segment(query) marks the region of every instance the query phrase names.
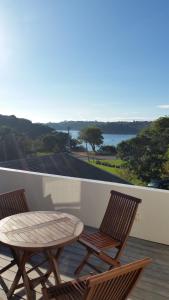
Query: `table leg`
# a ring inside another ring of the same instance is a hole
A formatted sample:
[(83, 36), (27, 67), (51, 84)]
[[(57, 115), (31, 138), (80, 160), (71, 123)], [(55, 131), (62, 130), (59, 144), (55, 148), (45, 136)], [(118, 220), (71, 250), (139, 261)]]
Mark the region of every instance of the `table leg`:
[(58, 260), (59, 257), (62, 250), (62, 248), (60, 248), (56, 251), (58, 252), (55, 254), (52, 253), (52, 250), (48, 250), (47, 253), (49, 261), (51, 271), (53, 272), (55, 280), (55, 284), (60, 284), (61, 282), (61, 278), (59, 273)]
[(18, 270), (16, 274), (13, 282), (11, 286), (7, 295), (8, 298), (10, 298), (13, 294), (15, 290), (17, 287), (19, 281), (22, 275), (22, 272), (25, 266), (27, 256), (26, 258), (26, 256), (24, 252), (21, 258), (20, 257), (20, 262), (17, 261), (18, 265)]
[(30, 281), (27, 274), (25, 269), (24, 268), (22, 276), (25, 289), (26, 294), (27, 296), (27, 300), (33, 300), (33, 290), (31, 290), (30, 283)]
[(56, 253), (55, 256), (56, 260), (58, 260), (59, 259), (62, 252), (63, 252), (64, 248), (62, 247), (63, 248), (58, 248)]
[(8, 299), (10, 298), (18, 287), (18, 283), (21, 277), (22, 277), (23, 281), (23, 285), (24, 285), (27, 297), (28, 300), (32, 300), (33, 299), (32, 296), (33, 291), (31, 289), (30, 285), (30, 281), (28, 277), (26, 272), (25, 265), (28, 259), (29, 255), (29, 253), (24, 252), (22, 253), (18, 253), (16, 254), (17, 258), (18, 270), (15, 277), (10, 289), (7, 294)]
[[(49, 268), (46, 273), (38, 278), (30, 280), (28, 276), (25, 267), (26, 263), (28, 260), (31, 254), (28, 252), (15, 252), (15, 250), (13, 250), (14, 258), (18, 266), (18, 270), (16, 274), (13, 282), (7, 294), (8, 299), (11, 298), (16, 289), (23, 287), (25, 288), (26, 296), (27, 296), (27, 300), (32, 300), (33, 298), (33, 291), (32, 289), (36, 281), (43, 284), (45, 279), (45, 281), (46, 281), (52, 272), (54, 275), (55, 280), (55, 284), (61, 283), (61, 279), (60, 277), (58, 264), (58, 260), (63, 249), (64, 248), (58, 248), (56, 253), (55, 251), (55, 253), (51, 250), (45, 251), (49, 264)], [(18, 284), (21, 277), (22, 277), (23, 281), (23, 283)]]

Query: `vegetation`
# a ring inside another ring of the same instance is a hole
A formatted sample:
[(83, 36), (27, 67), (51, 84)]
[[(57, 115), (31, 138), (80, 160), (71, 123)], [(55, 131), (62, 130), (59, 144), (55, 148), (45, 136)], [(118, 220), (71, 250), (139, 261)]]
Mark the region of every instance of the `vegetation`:
[(95, 164), (104, 165), (109, 167), (122, 168), (126, 168), (127, 164), (128, 163), (120, 159), (106, 160), (100, 159), (102, 160), (98, 160), (94, 161), (97, 163)]
[(44, 125), (40, 124), (33, 124), (30, 120), (16, 118), (15, 116), (2, 116), (1, 114), (0, 119), (0, 161), (4, 161), (16, 159), (34, 155), (40, 156), (41, 155), (47, 155), (48, 153), (52, 154), (56, 152), (66, 151), (68, 147), (68, 134), (60, 132), (55, 132), (50, 128)]
[(89, 163), (107, 172), (112, 173), (112, 174), (120, 177), (132, 184), (137, 185), (145, 185), (145, 183), (137, 177), (135, 173), (130, 171), (127, 167), (126, 169), (126, 162), (125, 162), (121, 160), (110, 160), (112, 161), (106, 160), (101, 160), (99, 164), (98, 164), (97, 160), (90, 160)]
[(100, 129), (96, 127), (94, 127), (90, 126), (92, 127), (87, 127), (81, 130), (80, 132), (79, 139), (85, 142), (87, 146), (87, 143), (89, 143), (94, 153), (95, 151), (96, 153), (96, 146), (100, 146), (103, 142), (103, 137)]
[(66, 151), (66, 147), (68, 142), (68, 135), (67, 133), (59, 132), (54, 132), (56, 133), (49, 134), (43, 137), (43, 146), (44, 150), (51, 152), (51, 151), (56, 152)]
[(69, 129), (74, 130), (80, 131), (83, 129), (87, 127), (96, 127), (100, 129), (103, 133), (120, 134), (135, 134), (139, 133), (142, 129), (147, 127), (147, 126), (151, 123), (147, 121), (143, 121), (123, 122), (108, 122), (88, 121), (63, 121), (65, 122), (53, 123), (48, 123), (47, 125), (52, 128), (56, 130), (67, 130), (67, 128), (71, 128)]
[(106, 155), (116, 155), (117, 154), (116, 147), (112, 145), (102, 145), (99, 150), (100, 153)]
[(1, 126), (0, 129), (0, 160), (3, 161), (8, 160), (15, 159), (19, 157), (21, 158), (25, 156), (29, 153), (31, 152), (31, 148), (32, 144), (30, 139), (26, 136), (22, 134), (20, 134), (13, 130), (13, 129), (6, 126)]
[[(91, 145), (93, 152), (89, 153), (95, 157), (96, 152), (96, 146), (101, 146), (99, 152), (103, 154), (116, 156), (119, 160), (100, 160), (90, 159), (90, 163), (106, 171), (110, 172), (119, 176), (134, 184), (146, 184), (153, 179), (157, 180), (169, 178), (169, 117), (164, 117), (148, 124), (150, 125), (142, 130), (134, 139), (122, 142), (116, 147), (109, 145), (102, 145), (103, 139), (101, 129), (93, 126), (91, 126), (84, 128), (80, 131), (80, 140)], [(56, 132), (52, 129), (42, 124), (34, 124), (30, 121), (25, 119), (19, 119), (14, 116), (4, 116), (0, 115), (0, 161), (22, 158), (27, 156), (34, 155), (40, 156), (54, 153), (62, 151), (76, 150), (83, 149), (82, 145), (80, 145), (80, 141), (73, 139), (66, 133), (60, 132)]]
[(5, 126), (12, 129), (19, 134), (25, 135), (29, 138), (34, 139), (40, 138), (39, 137), (50, 133), (54, 131), (53, 129), (45, 125), (38, 123), (33, 123), (29, 120), (21, 118), (18, 118), (13, 115), (11, 116), (0, 115), (0, 127), (3, 126)]
[(134, 171), (137, 176), (143, 181), (148, 182), (152, 179), (159, 179), (169, 177), (169, 117), (163, 117), (151, 123), (149, 127), (141, 131), (141, 132), (137, 137), (127, 141), (120, 143), (117, 148), (117, 151), (120, 158), (128, 162), (128, 168), (133, 171)]
[(85, 151), (84, 147), (82, 146), (80, 141), (78, 139), (72, 138), (70, 140), (70, 147), (72, 151)]
[[(117, 150), (112, 148), (112, 155), (115, 155), (122, 160), (99, 160), (91, 159), (90, 163), (106, 171), (110, 172), (119, 176), (123, 178), (132, 183), (136, 184), (147, 185), (152, 179), (157, 180), (169, 178), (169, 117), (163, 117), (151, 123), (148, 127), (144, 129), (134, 138), (130, 140), (122, 142), (117, 146)], [(104, 152), (110, 150), (109, 146), (103, 146), (99, 149)]]
[(46, 152), (38, 151), (40, 152), (36, 152), (36, 156), (39, 157), (48, 156), (53, 155), (53, 152), (49, 152), (45, 151)]

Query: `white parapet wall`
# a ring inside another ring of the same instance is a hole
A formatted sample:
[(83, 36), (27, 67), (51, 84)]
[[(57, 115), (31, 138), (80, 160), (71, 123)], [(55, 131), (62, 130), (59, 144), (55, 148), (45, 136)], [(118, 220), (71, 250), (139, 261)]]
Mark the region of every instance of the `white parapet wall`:
[(86, 225), (94, 227), (99, 227), (101, 221), (109, 200), (110, 192), (113, 189), (142, 199), (142, 203), (139, 207), (131, 234), (132, 236), (147, 240), (169, 245), (169, 191), (148, 188), (121, 184), (75, 178), (44, 174), (0, 168), (0, 193), (5, 192), (19, 188), (25, 188), (30, 210), (61, 210), (78, 216)]

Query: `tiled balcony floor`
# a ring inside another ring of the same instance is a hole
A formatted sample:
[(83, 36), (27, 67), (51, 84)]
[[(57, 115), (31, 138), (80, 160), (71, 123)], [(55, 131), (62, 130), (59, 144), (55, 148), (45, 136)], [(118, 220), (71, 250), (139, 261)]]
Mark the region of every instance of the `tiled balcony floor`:
[[(147, 256), (153, 258), (153, 263), (147, 268), (130, 297), (130, 299), (135, 300), (165, 300), (169, 299), (169, 246), (154, 243), (133, 238), (129, 238), (128, 244), (125, 250), (125, 252), (121, 260), (122, 264), (133, 261), (133, 260), (140, 259)], [(60, 259), (60, 270), (62, 277), (62, 279), (66, 281), (74, 277), (74, 271), (76, 267), (82, 258), (85, 251), (83, 247), (77, 243), (66, 247)], [(6, 291), (12, 282), (17, 269), (17, 267), (13, 267), (2, 275), (0, 282), (0, 299), (7, 299), (6, 295), (3, 289), (3, 286)], [(7, 248), (0, 246), (0, 268), (6, 265), (10, 259), (10, 255)], [(26, 297), (23, 289), (18, 291), (12, 299), (25, 299)], [(35, 298), (40, 300), (41, 296), (41, 287), (40, 285), (36, 287), (36, 294)], [(100, 265), (100, 261), (94, 258), (96, 264), (99, 264), (102, 270), (105, 270), (106, 265), (102, 264)], [(89, 267), (85, 267), (82, 275), (87, 274), (92, 271)], [(37, 276), (37, 272), (31, 273), (31, 277)], [(41, 258), (38, 256), (33, 260), (37, 262)], [(50, 282), (53, 283), (53, 276), (50, 277)], [(28, 269), (30, 266), (28, 264)], [(43, 271), (45, 269), (40, 269)]]

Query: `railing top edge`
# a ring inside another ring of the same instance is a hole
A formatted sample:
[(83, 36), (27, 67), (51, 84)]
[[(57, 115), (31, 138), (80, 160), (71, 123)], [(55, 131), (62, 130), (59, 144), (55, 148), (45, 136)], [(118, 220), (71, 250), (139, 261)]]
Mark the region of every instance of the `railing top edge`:
[(26, 174), (36, 176), (40, 176), (56, 178), (60, 178), (68, 180), (79, 181), (88, 183), (92, 183), (104, 185), (110, 185), (114, 187), (125, 188), (131, 189), (132, 190), (134, 189), (146, 191), (154, 191), (158, 193), (169, 193), (169, 191), (165, 190), (162, 190), (148, 187), (133, 185), (124, 184), (120, 183), (104, 181), (88, 179), (84, 178), (79, 178), (67, 176), (53, 174), (36, 172), (30, 171), (22, 170), (7, 168), (0, 167), (0, 172), (3, 171), (3, 172), (16, 173)]

